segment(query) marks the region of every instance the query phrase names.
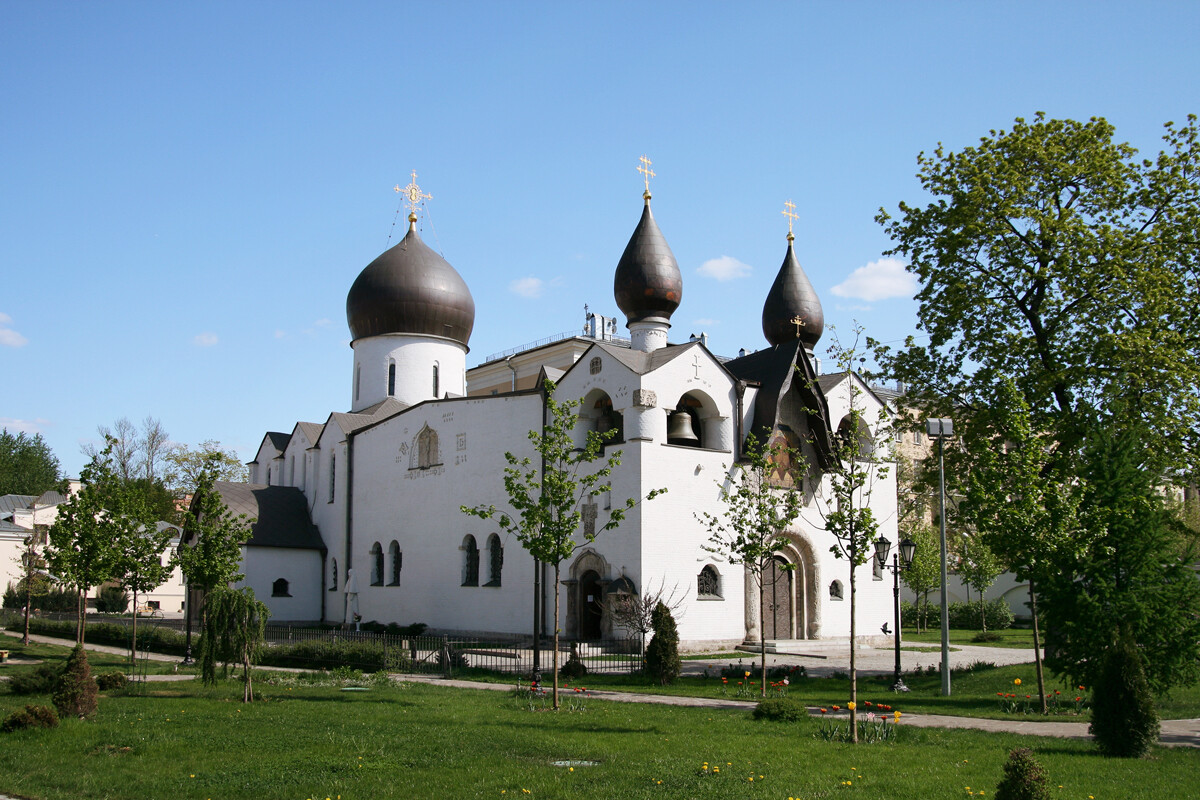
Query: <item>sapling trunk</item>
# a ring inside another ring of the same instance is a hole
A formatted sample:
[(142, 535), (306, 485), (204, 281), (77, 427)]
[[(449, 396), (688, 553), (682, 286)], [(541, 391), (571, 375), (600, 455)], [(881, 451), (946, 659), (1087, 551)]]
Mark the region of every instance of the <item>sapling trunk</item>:
[(1030, 605), (1032, 617), (1036, 672), (1041, 711), (1043, 715), (1048, 714), (1044, 679), (1036, 600), (1033, 578), (1031, 574), (1029, 584)]

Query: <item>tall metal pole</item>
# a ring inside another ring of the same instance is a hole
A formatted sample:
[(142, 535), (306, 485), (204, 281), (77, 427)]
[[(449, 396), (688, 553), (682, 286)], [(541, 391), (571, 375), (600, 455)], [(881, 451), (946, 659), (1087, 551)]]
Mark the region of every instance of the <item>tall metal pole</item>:
[(903, 683), (901, 675), (901, 621), (899, 591), (899, 551), (893, 554), (893, 564), (892, 568), (894, 577), (894, 640), (895, 658), (893, 691), (906, 691), (907, 687)]
[[(947, 578), (947, 548), (944, 455), (945, 435), (938, 435), (939, 449), (940, 526), (941, 561), (940, 565), (941, 593), (940, 609), (941, 613), (941, 645), (942, 657), (941, 670), (942, 696), (951, 696), (951, 684), (949, 658), (949, 632)], [(938, 420), (940, 433), (942, 430), (942, 421)]]

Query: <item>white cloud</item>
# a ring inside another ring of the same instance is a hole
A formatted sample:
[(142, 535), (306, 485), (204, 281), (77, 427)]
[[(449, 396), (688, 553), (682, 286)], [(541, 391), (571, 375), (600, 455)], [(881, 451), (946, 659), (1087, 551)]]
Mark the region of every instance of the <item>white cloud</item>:
[(905, 265), (902, 261), (892, 258), (882, 258), (855, 269), (846, 280), (830, 289), (833, 294), (840, 297), (859, 299), (869, 302), (898, 297), (911, 297), (916, 293), (917, 287), (915, 276), (905, 271)]
[(49, 424), (49, 420), (41, 418), (33, 420), (27, 420), (5, 417), (0, 417), (0, 428), (7, 429), (10, 433), (23, 432), (29, 434), (43, 433), (45, 425)]
[(193, 339), (194, 344), (201, 347), (209, 347), (218, 344), (218, 338), (216, 334), (209, 332), (204, 332), (195, 336)]
[(0, 329), (0, 346), (15, 347), (22, 347), (28, 343), (28, 339), (18, 332), (7, 327), (11, 325), (13, 321), (11, 316), (0, 311), (0, 326), (5, 326)]
[(543, 293), (545, 285), (541, 279), (532, 276), (528, 276), (510, 282), (509, 289), (513, 293), (526, 298), (539, 298)]
[(724, 282), (749, 276), (752, 271), (751, 267), (730, 256), (723, 256), (704, 262), (698, 269), (699, 274)]

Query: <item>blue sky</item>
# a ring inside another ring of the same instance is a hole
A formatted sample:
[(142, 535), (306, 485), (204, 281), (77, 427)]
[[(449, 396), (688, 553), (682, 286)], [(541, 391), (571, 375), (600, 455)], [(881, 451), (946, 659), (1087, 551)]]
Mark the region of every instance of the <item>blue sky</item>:
[(717, 354), (762, 347), (761, 305), (786, 250), (783, 202), (796, 202), (796, 252), (823, 301), (827, 320), (845, 333), (857, 319), (877, 338), (896, 341), (917, 330), (912, 286), (881, 256), (889, 242), (873, 219), (878, 208), (922, 201), (914, 158), (942, 142), (955, 150), (1040, 109), (1053, 117), (1108, 117), (1120, 137), (1148, 153), (1157, 151), (1162, 124), (1198, 111), (1200, 3), (982, 3), (33, 3), (0, 3), (0, 370), (0, 426), (43, 434), (69, 474), (78, 474), (97, 425), (155, 415), (178, 443), (217, 439), (249, 459), (263, 434), (349, 407), (351, 362), (344, 296), (360, 270), (404, 230), (393, 186), (407, 184), (412, 170), (430, 195), (421, 235), (464, 275), (478, 307), (468, 366), (500, 350), (583, 325), (583, 305), (613, 316), (612, 272), (641, 211), (640, 155), (653, 159), (654, 213), (681, 266), (685, 292), (672, 329), (673, 342), (705, 330)]

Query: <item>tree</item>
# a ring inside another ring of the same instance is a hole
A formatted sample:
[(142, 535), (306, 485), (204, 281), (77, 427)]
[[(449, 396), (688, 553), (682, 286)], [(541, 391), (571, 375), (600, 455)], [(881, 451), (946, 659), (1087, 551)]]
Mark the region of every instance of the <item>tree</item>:
[(677, 595), (678, 586), (674, 587), (671, 592), (665, 592), (665, 580), (657, 590), (648, 587), (643, 594), (631, 594), (623, 592), (614, 592), (606, 595), (604, 602), (604, 611), (608, 614), (614, 625), (639, 635), (640, 641), (640, 652), (646, 653), (645, 635), (653, 630), (653, 617), (655, 609), (660, 603), (666, 606), (673, 616), (678, 613), (687, 592)]
[[(242, 557), (241, 546), (249, 537), (249, 530), (244, 515), (232, 515), (214, 487), (213, 474), (205, 470), (200, 476), (189, 511), (185, 516), (180, 545), (176, 556), (187, 585), (188, 595), (187, 610), (188, 620), (192, 618), (191, 598), (193, 592), (199, 592), (203, 599), (201, 605), (201, 631), (207, 630), (207, 597), (212, 592), (244, 577), (239, 571)], [(212, 664), (204, 664), (205, 671), (213, 669)]]
[(829, 353), (845, 376), (848, 395), (848, 411), (836, 431), (837, 457), (835, 464), (826, 473), (830, 491), (816, 495), (816, 511), (825, 522), (825, 529), (836, 540), (829, 550), (835, 558), (846, 558), (849, 566), (850, 640), (850, 720), (851, 742), (858, 743), (857, 708), (857, 678), (856, 609), (857, 569), (875, 556), (872, 545), (878, 535), (879, 522), (874, 513), (871, 499), (876, 487), (886, 479), (890, 468), (882, 459), (890, 456), (892, 425), (886, 408), (880, 408), (877, 419), (869, 420), (855, 368), (866, 360), (859, 345), (865, 331), (857, 323), (853, 330), (855, 337), (851, 344), (845, 346), (835, 333)]
[(201, 660), (204, 683), (215, 684), (215, 662), (219, 659), (228, 664), (235, 661), (243, 666), (243, 702), (247, 703), (253, 700), (250, 667), (264, 639), (265, 624), (270, 612), (263, 603), (257, 600), (251, 588), (245, 586), (240, 591), (221, 586), (206, 598), (207, 615), (201, 645)]
[(1101, 752), (1109, 756), (1126, 757), (1141, 757), (1147, 754), (1152, 744), (1159, 739), (1160, 725), (1144, 670), (1144, 661), (1128, 631), (1122, 630), (1103, 653), (1097, 681), (1093, 688), (1093, 711), (1089, 731), (1095, 738)]
[(59, 462), (43, 439), (40, 433), (30, 436), (22, 431), (13, 436), (5, 428), (0, 433), (0, 495), (11, 494), (38, 496), (60, 485), (62, 479)]
[(917, 616), (918, 623), (917, 628), (920, 632), (923, 623), (927, 630), (928, 604), (928, 595), (931, 590), (940, 586), (940, 544), (938, 534), (930, 524), (922, 523), (911, 526), (907, 531), (902, 529), (900, 533), (914, 542), (916, 546), (912, 563), (900, 573), (901, 580), (915, 596), (919, 604), (924, 598), (923, 610), (919, 609)]
[(176, 497), (182, 497), (194, 491), (198, 484), (202, 473), (208, 471), (214, 479), (231, 482), (246, 482), (248, 478), (248, 469), (233, 450), (223, 449), (218, 441), (209, 439), (202, 442), (195, 450), (181, 444), (171, 449), (165, 456), (166, 463), (164, 481), (166, 485)]
[[(146, 593), (158, 587), (168, 579), (173, 568), (174, 558), (169, 558), (167, 563), (163, 563), (163, 554), (168, 549), (173, 533), (172, 528), (144, 522), (141, 526), (122, 529), (120, 538), (116, 541), (117, 553), (114, 573), (125, 588), (133, 593), (133, 612), (131, 636), (131, 662), (136, 662), (137, 613), (139, 593)], [(154, 513), (148, 513), (147, 517), (154, 517)]]
[(782, 442), (760, 443), (754, 434), (748, 434), (742, 461), (733, 465), (720, 487), (719, 498), (727, 510), (720, 516), (705, 512), (694, 515), (709, 531), (709, 543), (703, 546), (707, 551), (725, 556), (732, 565), (741, 564), (757, 585), (760, 617), (760, 655), (763, 675), (762, 696), (766, 697), (766, 639), (762, 624), (765, 617), (765, 598), (764, 575), (774, 563), (785, 569), (794, 565), (777, 563), (776, 556), (788, 543), (785, 531), (801, 514), (801, 497), (794, 488), (784, 486), (784, 476), (790, 476), (790, 466), (800, 462), (800, 454)]
[[(615, 428), (603, 433), (588, 430), (585, 445), (577, 449), (574, 439), (581, 399), (561, 402), (554, 400), (555, 384), (548, 380), (544, 383), (545, 415), (542, 429), (529, 432), (528, 437), (540, 459), (538, 466), (528, 457), (519, 458), (510, 452), (505, 452), (504, 487), (512, 513), (501, 511), (494, 506), (460, 507), (463, 513), (485, 519), (496, 519), (501, 528), (514, 536), (536, 561), (553, 566), (554, 578), (553, 708), (559, 708), (559, 592), (561, 563), (571, 557), (580, 539), (591, 543), (600, 533), (617, 528), (629, 510), (637, 506), (638, 498), (628, 498), (624, 506), (611, 508), (606, 523), (581, 529), (583, 503), (610, 490), (606, 480), (621, 462), (622, 451), (617, 451), (602, 460), (604, 443), (616, 434)], [(667, 490), (659, 489), (648, 492), (647, 501)]]
[(22, 549), (16, 560), (22, 570), (18, 588), (24, 599), (23, 617), (24, 615), (23, 644), (29, 646), (29, 623), (32, 610), (34, 596), (40, 596), (49, 588), (50, 580), (45, 571), (47, 564), (42, 551), (47, 539), (47, 527), (43, 525), (35, 525), (34, 531), (24, 538)]
[(659, 601), (652, 613), (652, 624), (654, 635), (647, 650), (645, 659), (647, 672), (659, 681), (661, 685), (670, 685), (680, 675), (681, 665), (678, 650), (678, 636), (676, 624), (668, 607)]
[(993, 131), (976, 146), (949, 153), (940, 144), (932, 156), (918, 155), (918, 178), (933, 200), (923, 208), (901, 203), (899, 220), (882, 210), (876, 217), (896, 244), (887, 254), (904, 257), (919, 280), (919, 327), (929, 335), (928, 343), (909, 342), (902, 351), (885, 355), (884, 366), (905, 384), (911, 397), (937, 410), (987, 415), (986, 390), (1001, 376), (1010, 377), (1030, 408), (1033, 429), (1050, 434), (1064, 460), (1076, 455), (1106, 396), (1129, 397), (1128, 413), (1146, 422), (1147, 448), (1162, 455), (1164, 474), (1196, 474), (1200, 459), (1196, 422), (1200, 417), (1200, 321), (1200, 269), (1195, 246), (1200, 225), (1200, 143), (1194, 115), (1183, 126), (1165, 125), (1164, 150), (1154, 159), (1139, 160), (1133, 147), (1113, 141), (1114, 128), (1104, 120), (1048, 120), (1039, 112), (1031, 123), (1018, 118), (1009, 132)]
[(1003, 566), (984, 541), (973, 540), (964, 532), (959, 541), (960, 557), (956, 570), (961, 580), (968, 586), (978, 591), (982, 630), (986, 632), (986, 603), (983, 595), (1003, 570)]

